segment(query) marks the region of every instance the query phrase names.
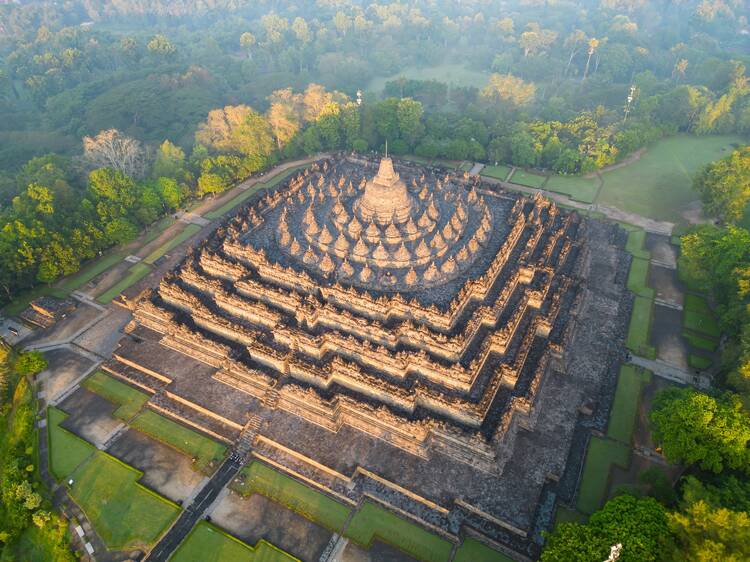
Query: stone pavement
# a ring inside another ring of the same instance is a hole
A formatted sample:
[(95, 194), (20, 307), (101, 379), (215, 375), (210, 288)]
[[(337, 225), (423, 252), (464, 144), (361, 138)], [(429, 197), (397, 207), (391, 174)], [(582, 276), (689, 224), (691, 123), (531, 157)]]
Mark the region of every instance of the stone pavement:
[(705, 375), (691, 373), (664, 361), (657, 359), (653, 360), (638, 356), (632, 355), (630, 362), (649, 370), (656, 375), (676, 383), (689, 385), (704, 391), (711, 387), (711, 379)]

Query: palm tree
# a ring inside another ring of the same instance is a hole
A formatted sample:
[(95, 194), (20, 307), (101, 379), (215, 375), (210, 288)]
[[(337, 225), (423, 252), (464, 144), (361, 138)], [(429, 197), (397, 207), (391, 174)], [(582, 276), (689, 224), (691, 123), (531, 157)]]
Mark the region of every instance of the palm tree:
[(599, 45), (599, 40), (595, 38), (591, 38), (588, 43), (589, 47), (588, 52), (588, 56), (582, 81), (585, 81), (587, 77), (590, 65), (591, 58)]

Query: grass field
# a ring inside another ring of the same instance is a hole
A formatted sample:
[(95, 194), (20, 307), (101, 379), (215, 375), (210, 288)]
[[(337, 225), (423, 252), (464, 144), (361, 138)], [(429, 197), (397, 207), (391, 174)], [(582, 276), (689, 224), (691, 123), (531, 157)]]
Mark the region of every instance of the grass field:
[(298, 560), (262, 539), (254, 548), (226, 533), (217, 527), (201, 520), (195, 527), (171, 557), (169, 562), (292, 562)]
[(468, 69), (459, 64), (444, 64), (440, 65), (419, 68), (415, 67), (409, 67), (396, 74), (386, 77), (377, 77), (372, 79), (367, 85), (365, 90), (378, 93), (382, 91), (388, 81), (393, 81), (402, 76), (409, 79), (422, 80), (434, 80), (448, 84), (458, 85), (463, 87), (468, 86), (474, 86), (480, 88), (486, 85), (488, 81), (489, 75), (485, 73)]
[(599, 182), (598, 178), (587, 179), (582, 177), (574, 176), (567, 176), (551, 175), (545, 185), (545, 189), (551, 191), (567, 195), (574, 200), (586, 203), (593, 203), (596, 197), (599, 186)]
[(375, 538), (392, 545), (417, 559), (432, 562), (438, 562), (447, 561), (451, 552), (451, 543), (435, 535), (412, 523), (408, 522), (374, 503), (366, 502), (353, 518), (346, 531), (345, 535), (356, 543), (368, 548)]
[(621, 365), (612, 409), (609, 421), (607, 435), (610, 438), (630, 446), (635, 425), (639, 400), (643, 386), (650, 381), (651, 374), (640, 370), (631, 364)]
[(306, 485), (259, 462), (254, 462), (243, 468), (244, 481), (242, 485), (236, 486), (237, 490), (244, 495), (249, 495), (257, 493), (265, 496), (310, 520), (333, 531), (337, 532), (342, 529), (351, 509), (345, 505), (336, 501)]
[(219, 218), (241, 204), (259, 190), (266, 187), (262, 184), (258, 183), (236, 196), (220, 207), (203, 215), (205, 219), (214, 220)]
[(577, 505), (578, 510), (584, 513), (590, 514), (600, 508), (605, 498), (611, 465), (615, 464), (627, 469), (630, 457), (630, 447), (614, 441), (597, 437), (592, 437), (589, 444), (582, 476)]
[(510, 182), (521, 185), (530, 187), (541, 188), (546, 179), (546, 176), (531, 173), (517, 168), (510, 179)]
[(570, 509), (562, 505), (558, 504), (555, 515), (555, 521), (554, 525), (555, 529), (560, 523), (585, 523), (587, 518), (585, 514), (583, 514), (576, 510)]
[(604, 181), (597, 203), (613, 206), (625, 211), (656, 219), (677, 222), (682, 222), (681, 212), (686, 204), (699, 199), (697, 193), (692, 190), (692, 179), (694, 174), (707, 163), (727, 155), (733, 150), (733, 144), (742, 144), (742, 138), (737, 136), (697, 136), (680, 135), (660, 140), (651, 146), (639, 160), (618, 169), (606, 172), (602, 176)]
[(58, 426), (69, 416), (64, 412), (54, 407), (49, 407), (47, 411), (48, 423), (48, 444), (50, 471), (55, 478), (59, 481), (63, 480), (73, 472), (96, 451), (95, 447), (72, 433)]
[(689, 354), (688, 359), (688, 363), (690, 367), (695, 369), (702, 370), (709, 368), (713, 361), (709, 358), (695, 354)]
[(126, 252), (121, 251), (108, 254), (88, 264), (76, 273), (64, 279), (59, 283), (58, 288), (67, 292), (71, 292), (78, 289), (93, 279), (97, 276), (123, 260), (126, 256)]
[(188, 455), (195, 460), (194, 465), (197, 471), (207, 473), (211, 472), (210, 462), (213, 460), (216, 467), (226, 454), (226, 446), (166, 418), (150, 410), (145, 410), (132, 420), (131, 427), (156, 439)]
[(69, 295), (66, 291), (45, 285), (39, 285), (30, 290), (19, 293), (14, 296), (12, 301), (7, 304), (2, 310), (6, 316), (12, 316), (17, 315), (27, 308), (30, 302), (35, 299), (42, 296), (53, 296), (59, 298), (65, 298)]
[(145, 547), (154, 543), (180, 511), (179, 507), (137, 483), (141, 473), (117, 460), (103, 452), (97, 451), (90, 459), (78, 468), (71, 476), (74, 482), (71, 488), (71, 495), (84, 512), (101, 538), (109, 549), (123, 549)]
[(512, 559), (498, 552), (471, 538), (467, 538), (457, 550), (452, 562), (512, 562)]
[(636, 296), (634, 302), (633, 309), (628, 331), (626, 342), (626, 346), (634, 353), (650, 359), (655, 358), (656, 352), (655, 348), (648, 343), (650, 333), (653, 304), (653, 300), (646, 297)]
[(647, 285), (649, 266), (650, 262), (646, 259), (638, 258), (634, 258), (631, 263), (627, 284), (628, 289), (635, 294), (649, 299), (653, 299), (656, 291)]
[(82, 386), (119, 406), (113, 413), (115, 417), (126, 422), (133, 418), (143, 405), (149, 398), (149, 396), (115, 379), (101, 371), (96, 371), (83, 382)]
[(505, 180), (510, 172), (510, 168), (505, 166), (499, 165), (501, 166), (485, 166), (482, 170), (480, 175), (500, 180)]
[(128, 274), (123, 279), (108, 290), (100, 295), (96, 298), (97, 302), (104, 304), (108, 303), (118, 295), (129, 287), (137, 282), (151, 272), (151, 266), (141, 262), (136, 264), (128, 270)]
[(642, 229), (638, 228), (629, 230), (626, 246), (626, 250), (634, 256), (634, 258), (640, 258), (650, 260), (651, 256), (649, 251), (644, 247), (646, 236), (646, 232)]
[(720, 335), (720, 329), (713, 314), (706, 300), (702, 297), (694, 294), (688, 293), (685, 297), (683, 320), (684, 329), (713, 338), (718, 338)]
[(690, 344), (695, 348), (713, 352), (718, 348), (718, 341), (700, 334), (698, 334), (689, 330), (683, 330), (682, 334)]
[(148, 264), (152, 264), (162, 256), (169, 251), (194, 235), (202, 229), (201, 226), (194, 224), (187, 224), (183, 230), (176, 236), (167, 241), (148, 255), (143, 261)]

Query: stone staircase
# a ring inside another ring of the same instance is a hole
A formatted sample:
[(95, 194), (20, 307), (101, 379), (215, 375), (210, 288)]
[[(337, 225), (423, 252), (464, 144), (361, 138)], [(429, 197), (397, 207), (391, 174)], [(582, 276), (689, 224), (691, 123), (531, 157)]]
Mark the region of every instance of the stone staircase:
[(271, 388), (267, 390), (263, 398), (263, 403), (268, 409), (272, 410), (276, 408), (278, 404), (280, 397), (278, 390)]
[(235, 446), (235, 452), (242, 458), (246, 458), (251, 449), (253, 442), (261, 427), (262, 423), (262, 419), (258, 414), (252, 413), (242, 430)]

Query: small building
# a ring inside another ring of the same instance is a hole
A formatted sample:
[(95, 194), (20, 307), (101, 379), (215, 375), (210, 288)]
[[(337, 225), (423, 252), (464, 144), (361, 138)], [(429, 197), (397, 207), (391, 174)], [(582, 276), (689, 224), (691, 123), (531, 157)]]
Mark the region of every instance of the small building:
[(75, 301), (71, 299), (59, 299), (48, 296), (42, 296), (32, 301), (27, 309), (22, 312), (20, 316), (23, 320), (31, 324), (44, 328), (50, 327), (75, 309), (76, 305)]

